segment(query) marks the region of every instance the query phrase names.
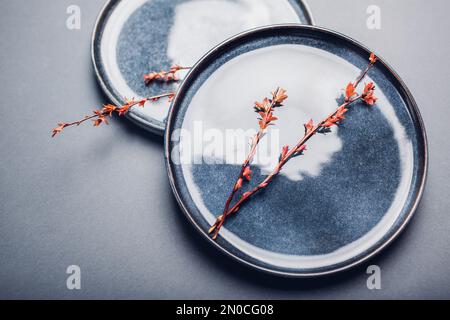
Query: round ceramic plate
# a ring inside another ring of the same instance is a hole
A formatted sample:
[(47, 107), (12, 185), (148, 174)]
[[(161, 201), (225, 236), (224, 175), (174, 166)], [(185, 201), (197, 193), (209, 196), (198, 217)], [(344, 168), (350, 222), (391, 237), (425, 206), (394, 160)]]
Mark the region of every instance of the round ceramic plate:
[[(119, 1), (107, 1), (99, 16), (94, 30), (92, 42), (92, 57), (97, 76), (102, 88), (114, 104), (123, 104), (125, 98), (140, 98), (176, 90), (177, 84), (153, 84), (148, 88), (143, 81), (143, 74), (153, 71), (166, 70), (173, 64), (181, 64), (185, 66), (191, 66), (205, 53), (214, 46), (231, 36), (248, 29), (269, 24), (291, 22), (312, 24), (312, 18), (305, 4), (300, 0), (133, 0)], [(164, 131), (169, 107), (168, 101), (164, 99), (146, 108), (132, 108), (127, 116), (138, 125), (162, 135)], [(181, 78), (185, 75), (180, 73)]]
[(171, 186), (182, 209), (198, 231), (215, 246), (241, 262), (262, 270), (289, 276), (313, 276), (333, 273), (361, 263), (381, 250), (399, 234), (415, 211), (424, 186), (427, 164), (427, 144), (423, 123), (411, 94), (395, 72), (380, 58), (365, 80), (374, 82), (379, 99), (373, 108), (361, 103), (351, 107), (342, 126), (327, 134), (317, 134), (308, 143), (308, 150), (304, 155), (291, 160), (269, 186), (241, 207), (237, 215), (228, 218), (216, 241), (212, 241), (207, 231), (222, 210), (248, 148), (248, 140), (258, 126), (253, 107), (254, 100), (260, 100), (278, 86), (286, 89), (289, 97), (276, 112), (279, 118), (260, 144), (252, 169), (253, 175), (250, 185), (263, 179), (276, 162), (282, 146), (295, 144), (304, 134), (303, 124), (312, 118), (319, 121), (336, 108), (344, 86), (356, 78), (367, 64), (370, 50), (346, 36), (326, 29), (289, 24), (266, 27), (243, 33), (226, 41), (203, 57), (185, 79), (172, 105), (165, 137), (165, 151)]

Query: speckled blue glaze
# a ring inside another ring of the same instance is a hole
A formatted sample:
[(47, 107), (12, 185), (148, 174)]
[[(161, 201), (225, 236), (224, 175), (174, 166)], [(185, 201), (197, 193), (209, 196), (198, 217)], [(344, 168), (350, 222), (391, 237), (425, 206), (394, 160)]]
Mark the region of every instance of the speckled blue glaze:
[[(205, 12), (200, 15), (204, 25), (203, 30), (218, 28), (215, 15), (220, 14), (227, 17), (227, 12), (219, 13), (214, 11), (213, 3), (218, 3), (243, 5), (239, 12), (248, 16), (258, 15), (258, 1), (240, 0), (201, 1), (195, 0), (132, 0), (122, 1), (109, 1), (100, 14), (93, 36), (92, 52), (93, 60), (101, 86), (112, 101), (117, 104), (122, 104), (125, 97), (144, 97), (176, 90), (178, 84), (154, 84), (149, 87), (145, 86), (142, 78), (144, 73), (156, 70), (165, 70), (175, 63), (187, 65), (192, 65), (211, 48), (233, 34), (255, 27), (268, 24), (286, 22), (298, 22), (311, 24), (312, 20), (306, 7), (301, 0), (278, 0), (269, 2), (282, 4), (286, 8), (285, 17), (281, 14), (275, 17), (269, 17), (267, 21), (249, 21), (248, 25), (240, 27), (225, 27), (233, 30), (218, 32), (216, 37), (206, 33), (205, 38), (197, 34), (199, 30), (192, 30), (193, 34), (189, 34), (189, 29), (193, 22), (188, 17), (195, 19), (187, 5), (193, 5), (198, 4)], [(166, 100), (153, 108), (132, 108), (127, 115), (131, 120), (147, 129), (162, 135), (164, 131), (169, 105)], [(186, 37), (192, 38), (193, 49), (187, 48), (185, 52), (181, 49), (173, 49), (173, 41), (184, 41)], [(180, 34), (180, 27), (186, 23), (186, 36)], [(229, 25), (237, 24), (240, 20), (237, 16), (235, 21), (231, 19)], [(241, 4), (248, 2), (254, 4), (249, 7)], [(185, 13), (179, 8), (186, 8)], [(172, 50), (172, 57), (168, 54)]]
[[(378, 94), (385, 96), (385, 102), (380, 102), (380, 108), (370, 108), (361, 104), (350, 109), (344, 125), (338, 130), (336, 139), (342, 140), (342, 148), (331, 156), (330, 161), (322, 166), (319, 175), (305, 175), (301, 181), (294, 181), (283, 175), (277, 177), (269, 187), (241, 208), (239, 215), (227, 220), (226, 229), (213, 244), (233, 257), (256, 268), (278, 274), (294, 276), (310, 276), (326, 274), (345, 269), (361, 262), (377, 253), (396, 237), (409, 220), (420, 198), (425, 181), (427, 161), (427, 148), (424, 128), (414, 100), (405, 86), (394, 72), (381, 59), (369, 74), (371, 79), (376, 83)], [(166, 134), (166, 158), (172, 188), (184, 212), (200, 232), (208, 238), (207, 231), (211, 223), (211, 214), (216, 216), (220, 214), (236, 173), (240, 166), (236, 164), (199, 164), (179, 165), (172, 161), (180, 140), (172, 133), (181, 128), (189, 128), (195, 117), (190, 110), (203, 107), (193, 102), (202, 91), (202, 87), (216, 75), (222, 66), (246, 54), (265, 48), (289, 44), (319, 49), (341, 58), (361, 70), (366, 66), (370, 51), (349, 38), (325, 29), (295, 25), (281, 25), (264, 28), (235, 37), (214, 50), (200, 62), (185, 80), (173, 105)], [(383, 103), (392, 107), (394, 112), (390, 115), (404, 130), (402, 139), (411, 144), (411, 155), (401, 153), (398, 137), (392, 125), (380, 109)], [(381, 234), (371, 235), (386, 217), (389, 210), (392, 221)], [(396, 195), (405, 176), (410, 176), (404, 196), (400, 200)], [(263, 176), (258, 167), (254, 167), (253, 181), (260, 181)], [(203, 117), (216, 117), (210, 112)], [(295, 160), (300, 166), (302, 160)]]

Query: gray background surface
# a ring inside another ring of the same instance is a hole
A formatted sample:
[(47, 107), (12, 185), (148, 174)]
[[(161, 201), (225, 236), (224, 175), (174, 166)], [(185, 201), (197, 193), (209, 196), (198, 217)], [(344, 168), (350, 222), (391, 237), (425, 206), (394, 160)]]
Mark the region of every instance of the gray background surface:
[[(179, 210), (170, 190), (164, 164), (162, 139), (137, 128), (124, 119), (114, 119), (109, 127), (94, 128), (89, 125), (66, 130), (63, 135), (52, 140), (49, 133), (58, 121), (71, 121), (107, 101), (97, 86), (90, 60), (90, 40), (92, 28), (103, 1), (83, 0), (0, 0), (0, 90), (2, 110), (0, 121), (0, 298), (208, 298), (212, 299), (339, 298), (450, 298), (450, 191), (448, 163), (450, 145), (447, 131), (450, 117), (450, 46), (448, 41), (450, 1), (442, 0), (369, 0), (308, 0), (317, 25), (328, 27), (349, 35), (375, 49), (397, 70), (413, 93), (423, 116), (429, 139), (430, 163), (427, 187), (416, 215), (403, 234), (384, 252), (361, 267), (336, 276), (307, 280), (291, 280), (265, 275), (242, 266), (220, 254), (200, 237)], [(66, 8), (71, 4), (80, 5), (82, 12), (82, 30), (71, 31), (66, 28)], [(381, 6), (382, 30), (368, 30), (366, 26), (366, 8), (370, 3)], [(382, 290), (367, 290), (366, 267), (375, 263), (382, 268)], [(72, 264), (81, 266), (82, 289), (70, 291), (66, 287), (66, 267)]]

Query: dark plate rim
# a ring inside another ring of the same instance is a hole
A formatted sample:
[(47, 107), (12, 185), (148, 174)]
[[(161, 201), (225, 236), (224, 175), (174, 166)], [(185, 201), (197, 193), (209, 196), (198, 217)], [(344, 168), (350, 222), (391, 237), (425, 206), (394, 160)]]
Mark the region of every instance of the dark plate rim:
[(415, 192), (414, 198), (410, 200), (411, 204), (410, 210), (405, 215), (404, 220), (390, 236), (380, 244), (375, 244), (372, 250), (358, 259), (342, 266), (332, 269), (323, 271), (299, 272), (292, 272), (275, 270), (258, 265), (237, 256), (216, 242), (201, 228), (190, 214), (182, 199), (178, 189), (173, 171), (170, 153), (171, 147), (171, 136), (173, 121), (178, 108), (179, 102), (189, 86), (193, 76), (207, 64), (210, 57), (225, 49), (229, 45), (243, 38), (259, 33), (270, 31), (288, 29), (307, 29), (321, 32), (346, 40), (362, 49), (368, 53), (374, 52), (359, 42), (343, 34), (323, 27), (311, 26), (296, 24), (277, 24), (275, 25), (260, 27), (246, 31), (232, 37), (213, 48), (199, 60), (189, 72), (179, 88), (177, 95), (172, 103), (168, 118), (164, 141), (164, 154), (167, 173), (169, 178), (169, 182), (175, 197), (182, 211), (186, 217), (198, 232), (214, 247), (226, 255), (243, 264), (269, 274), (297, 278), (309, 278), (333, 274), (353, 268), (374, 257), (395, 240), (401, 233), (409, 222), (416, 211), (423, 194), (428, 171), (428, 142), (423, 120), (417, 105), (411, 93), (404, 82), (391, 66), (386, 63), (383, 58), (377, 54), (378, 60), (391, 74), (401, 87), (406, 97), (406, 103), (410, 113), (415, 116), (415, 121), (420, 130), (418, 139), (422, 139), (423, 150), (418, 150), (423, 158), (423, 162), (419, 170), (422, 174), (421, 180), (417, 182), (418, 188)]
[[(109, 12), (122, 0), (108, 0), (103, 6), (98, 15), (95, 22), (91, 37), (91, 45), (90, 50), (91, 60), (93, 65), (96, 78), (102, 90), (110, 101), (117, 105), (121, 105), (122, 103), (114, 93), (110, 86), (107, 84), (101, 71), (103, 63), (100, 56), (100, 52), (96, 49), (96, 45), (101, 40), (103, 32), (103, 28), (109, 16)], [(164, 135), (167, 124), (162, 126), (158, 120), (153, 122), (131, 113), (126, 113), (125, 117), (130, 120), (138, 126), (151, 132), (164, 137)], [(309, 6), (305, 0), (294, 0), (301, 6), (308, 24), (311, 25), (315, 25), (315, 22)], [(172, 104), (169, 107), (169, 113), (171, 108)]]

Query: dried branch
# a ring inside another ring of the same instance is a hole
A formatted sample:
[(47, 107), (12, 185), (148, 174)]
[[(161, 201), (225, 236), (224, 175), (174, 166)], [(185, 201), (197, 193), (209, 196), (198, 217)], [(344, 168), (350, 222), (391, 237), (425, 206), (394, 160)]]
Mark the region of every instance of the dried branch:
[(275, 108), (281, 107), (283, 102), (287, 97), (285, 89), (277, 88), (272, 94), (272, 98), (264, 98), (262, 102), (255, 101), (254, 110), (259, 116), (259, 131), (252, 137), (250, 150), (243, 163), (241, 169), (230, 194), (226, 201), (222, 216), (220, 216), (222, 225), (226, 218), (226, 214), (233, 199), (237, 191), (242, 188), (243, 183), (245, 180), (250, 181), (252, 172), (250, 166), (250, 164), (253, 159), (257, 149), (257, 146), (266, 132), (267, 128), (277, 119), (273, 114)]
[(354, 83), (349, 83), (345, 90), (345, 102), (342, 104), (333, 112), (315, 126), (312, 119), (304, 125), (305, 130), (303, 136), (295, 146), (291, 150), (288, 145), (283, 147), (277, 164), (270, 174), (260, 183), (255, 187), (249, 191), (244, 193), (230, 209), (229, 204), (223, 214), (219, 216), (209, 230), (209, 233), (213, 233), (213, 239), (217, 238), (218, 234), (226, 219), (229, 215), (237, 213), (244, 202), (261, 190), (267, 187), (274, 177), (278, 175), (286, 163), (293, 158), (302, 155), (306, 149), (306, 142), (317, 133), (324, 133), (329, 132), (331, 127), (339, 124), (345, 119), (344, 115), (352, 104), (362, 100), (369, 105), (374, 105), (377, 100), (374, 94), (375, 87), (372, 82), (365, 85), (363, 93), (359, 94), (355, 91), (358, 86), (365, 77), (369, 71), (374, 65), (377, 59), (373, 53), (371, 53), (368, 65), (358, 77)]
[(182, 70), (187, 70), (192, 68), (190, 67), (185, 67), (178, 65), (174, 65), (167, 71), (151, 72), (143, 76), (145, 84), (148, 85), (155, 81), (170, 82), (176, 82), (180, 80), (177, 76), (176, 73)]
[(170, 102), (175, 97), (175, 93), (171, 92), (169, 93), (161, 94), (138, 100), (126, 100), (125, 104), (119, 107), (111, 104), (104, 105), (102, 109), (96, 110), (93, 111), (93, 115), (87, 116), (80, 120), (68, 123), (58, 123), (58, 126), (52, 130), (52, 137), (54, 137), (58, 134), (62, 132), (66, 128), (72, 126), (78, 126), (83, 123), (89, 120), (92, 120), (94, 126), (100, 126), (102, 123), (109, 124), (107, 117), (111, 117), (114, 113), (120, 116), (124, 115), (128, 112), (130, 108), (136, 105), (144, 107), (147, 102), (155, 102), (163, 98), (167, 97)]

